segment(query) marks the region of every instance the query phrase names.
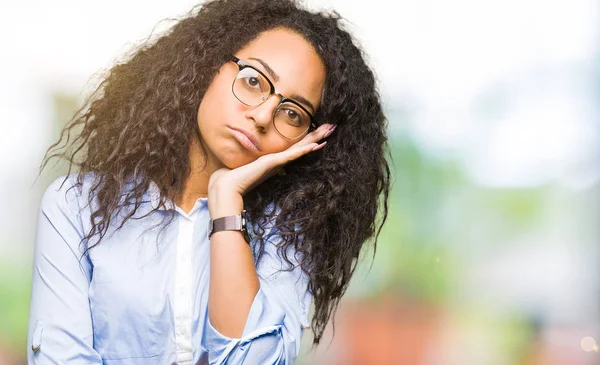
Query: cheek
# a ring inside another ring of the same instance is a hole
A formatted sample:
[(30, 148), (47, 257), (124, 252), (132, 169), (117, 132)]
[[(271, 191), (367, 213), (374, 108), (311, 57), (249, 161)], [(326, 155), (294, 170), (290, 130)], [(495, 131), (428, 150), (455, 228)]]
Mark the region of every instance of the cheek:
[(285, 139), (278, 135), (276, 131), (272, 130), (268, 138), (265, 138), (263, 144), (263, 150), (261, 155), (263, 155), (271, 153), (275, 153), (283, 151), (287, 149), (295, 143), (295, 141), (290, 141)]
[(205, 122), (213, 124), (212, 120), (227, 120), (227, 111), (232, 111), (235, 107), (239, 107), (231, 91), (231, 80), (229, 75), (221, 69), (215, 76), (211, 82), (204, 95), (200, 105), (201, 109), (198, 114), (198, 122)]

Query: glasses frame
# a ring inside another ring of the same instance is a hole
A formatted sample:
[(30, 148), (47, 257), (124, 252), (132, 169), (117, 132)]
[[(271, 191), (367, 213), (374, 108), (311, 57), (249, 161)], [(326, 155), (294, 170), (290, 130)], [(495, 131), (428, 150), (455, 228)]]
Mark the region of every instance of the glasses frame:
[[(254, 107), (262, 104), (274, 94), (280, 97), (280, 101), (276, 108), (272, 118), (272, 122), (275, 129), (281, 136), (289, 140), (296, 140), (305, 136), (307, 132), (311, 130), (311, 126), (314, 129), (318, 128), (315, 123), (314, 116), (303, 106), (298, 102), (293, 99), (290, 99), (285, 97), (275, 89), (274, 85), (267, 75), (249, 63), (231, 55), (230, 61), (234, 62), (238, 67), (240, 72), (246, 68), (251, 68), (257, 72), (266, 79), (270, 87), (270, 93), (263, 101), (255, 105), (249, 104), (243, 101), (237, 96), (233, 90), (238, 77), (233, 81), (231, 90), (236, 99), (245, 105)], [(279, 131), (275, 125), (275, 115), (283, 103), (291, 103), (297, 106), (306, 112), (310, 119), (310, 124), (307, 129), (301, 134), (298, 137), (292, 138), (285, 136)]]

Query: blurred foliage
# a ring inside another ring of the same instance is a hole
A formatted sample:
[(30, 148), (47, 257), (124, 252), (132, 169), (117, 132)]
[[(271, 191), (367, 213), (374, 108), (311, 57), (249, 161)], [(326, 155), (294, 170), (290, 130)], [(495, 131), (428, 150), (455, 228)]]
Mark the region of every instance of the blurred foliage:
[(471, 181), (458, 161), (451, 156), (443, 158), (429, 155), (409, 137), (390, 140), (390, 149), (393, 159), (393, 180), (388, 219), (379, 238), (376, 255), (372, 262), (372, 250), (365, 252), (349, 291), (352, 295), (376, 298), (380, 295), (396, 293), (398, 297), (415, 299), (420, 301), (441, 304), (448, 301), (464, 276), (463, 270), (469, 265), (469, 253), (485, 250), (529, 230), (541, 220), (549, 192), (548, 188), (522, 189), (510, 189), (477, 186)]
[(0, 344), (4, 347), (18, 354), (25, 355), (31, 282), (31, 266), (25, 266), (20, 262), (16, 264), (3, 259), (0, 262), (0, 299)]
[(372, 250), (365, 254), (349, 291), (355, 295), (376, 297), (382, 294), (395, 293), (400, 297), (408, 297), (421, 300), (439, 302), (446, 297), (453, 277), (455, 260), (448, 260), (450, 254), (448, 242), (451, 236), (448, 231), (449, 226), (445, 220), (447, 197), (459, 192), (466, 185), (464, 176), (459, 166), (451, 161), (440, 161), (423, 153), (412, 140), (406, 138), (390, 140), (390, 151), (392, 155), (392, 187), (388, 218), (379, 238), (376, 255), (371, 268)]

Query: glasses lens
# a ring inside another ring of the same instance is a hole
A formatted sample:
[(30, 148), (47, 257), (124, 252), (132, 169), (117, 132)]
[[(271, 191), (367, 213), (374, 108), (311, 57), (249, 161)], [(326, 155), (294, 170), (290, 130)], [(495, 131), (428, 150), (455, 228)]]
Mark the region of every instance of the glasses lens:
[(261, 75), (258, 71), (250, 67), (244, 67), (239, 73), (234, 81), (233, 90), (234, 95), (243, 103), (250, 106), (256, 106), (262, 103), (270, 94), (270, 85), (267, 79)]
[(292, 103), (283, 103), (277, 110), (274, 119), (275, 128), (284, 136), (291, 139), (297, 138), (303, 135), (309, 128), (311, 122), (310, 117), (303, 109)]

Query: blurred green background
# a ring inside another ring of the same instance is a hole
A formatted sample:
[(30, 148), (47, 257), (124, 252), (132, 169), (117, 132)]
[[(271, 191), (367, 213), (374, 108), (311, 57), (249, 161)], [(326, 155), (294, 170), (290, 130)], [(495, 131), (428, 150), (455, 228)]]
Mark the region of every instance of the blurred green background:
[[(377, 74), (389, 121), (394, 180), (388, 221), (382, 232), (374, 261), (370, 244), (336, 316), (335, 338), (329, 328), (319, 349), (308, 354), (311, 332), (305, 332), (299, 364), (519, 365), (600, 364), (600, 268), (600, 99), (599, 4), (594, 1), (399, 1), (306, 1), (314, 8), (335, 8), (350, 21), (348, 26), (360, 40)], [(1, 26), (0, 39), (8, 51), (0, 62), (0, 107), (4, 132), (0, 137), (2, 177), (0, 185), (0, 303), (0, 364), (25, 364), (27, 319), (29, 307), (32, 249), (39, 201), (46, 185), (62, 172), (60, 164), (35, 180), (42, 155), (81, 101), (91, 76), (148, 34), (160, 19), (183, 13), (195, 2), (118, 2), (94, 4), (64, 0), (45, 3), (2, 3), (0, 12), (11, 15)]]

